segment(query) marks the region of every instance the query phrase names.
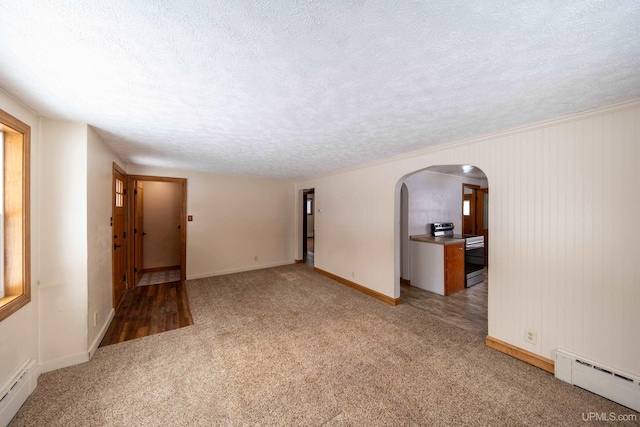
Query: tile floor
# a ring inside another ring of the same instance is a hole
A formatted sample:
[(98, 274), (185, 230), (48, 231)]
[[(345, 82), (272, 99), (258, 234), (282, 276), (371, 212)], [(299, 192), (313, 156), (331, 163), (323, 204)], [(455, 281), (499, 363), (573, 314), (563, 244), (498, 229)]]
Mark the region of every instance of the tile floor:
[(140, 281), (136, 286), (142, 286), (180, 281), (180, 272), (179, 268), (174, 270), (171, 270), (155, 272), (145, 273), (142, 277)]

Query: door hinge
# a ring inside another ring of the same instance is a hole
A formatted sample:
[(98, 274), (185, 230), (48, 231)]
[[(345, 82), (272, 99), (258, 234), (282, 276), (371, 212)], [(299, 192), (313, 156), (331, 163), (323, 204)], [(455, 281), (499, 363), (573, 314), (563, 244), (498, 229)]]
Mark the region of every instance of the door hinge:
[(123, 275), (123, 281), (127, 282), (126, 281), (126, 275), (127, 274)]
[(138, 271), (137, 268), (134, 267), (134, 273)]
[(126, 232), (123, 232), (123, 238), (124, 238), (128, 237), (126, 236)]
[(136, 227), (134, 230), (134, 234), (137, 234), (138, 232)]
[(134, 189), (134, 195), (137, 195), (138, 194), (137, 189)]

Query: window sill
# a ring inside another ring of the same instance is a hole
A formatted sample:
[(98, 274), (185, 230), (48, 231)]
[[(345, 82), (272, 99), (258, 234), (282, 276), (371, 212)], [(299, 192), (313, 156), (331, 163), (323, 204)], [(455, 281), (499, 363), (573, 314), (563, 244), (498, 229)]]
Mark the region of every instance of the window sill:
[(7, 296), (0, 299), (0, 321), (3, 320), (30, 302), (30, 297), (23, 294), (19, 295)]

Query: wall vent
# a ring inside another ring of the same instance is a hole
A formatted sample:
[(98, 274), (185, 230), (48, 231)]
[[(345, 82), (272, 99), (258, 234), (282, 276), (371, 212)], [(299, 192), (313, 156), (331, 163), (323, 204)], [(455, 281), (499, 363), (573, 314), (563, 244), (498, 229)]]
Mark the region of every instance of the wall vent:
[(640, 379), (628, 374), (562, 350), (557, 350), (555, 358), (555, 377), (559, 379), (587, 390), (640, 412)]
[(7, 426), (23, 404), (37, 386), (37, 371), (34, 360), (27, 360), (21, 366), (0, 389), (0, 426)]

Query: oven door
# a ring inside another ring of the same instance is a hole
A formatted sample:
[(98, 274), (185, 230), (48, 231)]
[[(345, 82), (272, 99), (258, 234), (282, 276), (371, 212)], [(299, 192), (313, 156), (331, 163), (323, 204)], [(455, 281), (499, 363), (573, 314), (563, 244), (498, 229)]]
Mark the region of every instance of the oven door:
[(480, 246), (475, 245), (472, 247), (467, 246), (465, 253), (465, 264), (466, 282), (465, 286), (469, 287), (484, 281), (484, 245)]

